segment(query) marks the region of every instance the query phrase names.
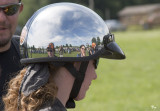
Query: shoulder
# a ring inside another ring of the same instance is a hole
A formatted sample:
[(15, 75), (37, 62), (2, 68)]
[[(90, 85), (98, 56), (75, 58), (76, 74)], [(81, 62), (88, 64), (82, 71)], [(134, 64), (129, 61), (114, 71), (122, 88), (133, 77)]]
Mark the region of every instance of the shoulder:
[(19, 56), (19, 58), (21, 58), (20, 51), (20, 36), (18, 35), (13, 35), (11, 42), (12, 42), (14, 48), (18, 54)]
[(11, 41), (13, 45), (16, 49), (19, 53), (19, 48), (20, 44), (19, 46), (20, 42), (20, 36), (16, 35), (13, 35), (12, 40)]
[(17, 45), (19, 45), (20, 41), (20, 36), (18, 35), (13, 35), (12, 40), (12, 42), (16, 44)]
[(80, 53), (76, 55), (78, 56), (76, 57), (81, 57), (81, 53)]

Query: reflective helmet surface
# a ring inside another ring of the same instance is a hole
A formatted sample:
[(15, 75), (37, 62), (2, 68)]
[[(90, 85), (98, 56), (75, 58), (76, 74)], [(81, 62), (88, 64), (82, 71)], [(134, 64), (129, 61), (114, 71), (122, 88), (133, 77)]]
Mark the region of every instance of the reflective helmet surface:
[[(84, 6), (78, 4), (70, 3), (54, 3), (56, 4), (51, 4), (42, 8), (35, 12), (31, 18), (28, 21), (24, 27), (21, 34), (20, 41), (20, 51), (23, 58), (22, 58), (21, 62), (24, 63), (46, 62), (53, 61), (86, 61), (91, 59), (95, 59), (101, 57), (111, 59), (124, 59), (125, 57), (124, 53), (123, 52), (117, 44), (115, 43), (113, 34), (111, 35), (108, 28), (100, 16), (90, 9)], [(54, 43), (55, 54), (54, 57), (52, 57), (48, 56), (47, 49), (50, 43)], [(77, 54), (81, 53), (80, 52), (80, 47), (81, 45), (85, 45), (86, 52), (86, 56), (84, 57), (77, 57)], [(89, 55), (89, 51), (92, 46), (92, 42), (96, 42), (96, 47), (97, 49), (94, 55)]]

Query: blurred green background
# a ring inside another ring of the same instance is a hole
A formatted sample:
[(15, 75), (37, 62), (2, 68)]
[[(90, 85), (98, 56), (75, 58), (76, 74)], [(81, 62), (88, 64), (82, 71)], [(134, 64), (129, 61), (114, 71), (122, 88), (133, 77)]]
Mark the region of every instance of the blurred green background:
[[(124, 8), (124, 7), (129, 6), (133, 6), (147, 4), (153, 4), (160, 3), (160, 0), (22, 0), (22, 2), (24, 5), (24, 9), (21, 15), (20, 16), (19, 23), (19, 27), (20, 29), (25, 25), (27, 21), (35, 11), (36, 11), (40, 8), (46, 5), (54, 3), (63, 2), (71, 2), (81, 4), (92, 9), (101, 16), (104, 20), (109, 19), (119, 19), (119, 17), (118, 12)], [(109, 16), (106, 16), (107, 15)]]
[(118, 60), (100, 59), (100, 63), (97, 70), (98, 75), (97, 80), (93, 81), (87, 94), (85, 99), (76, 103), (76, 108), (68, 111), (160, 111), (160, 70), (159, 72), (160, 64), (160, 42), (159, 44), (160, 38), (160, 29), (154, 29), (146, 31), (142, 30), (136, 31), (132, 30), (124, 32), (116, 32), (114, 33), (116, 41), (125, 52), (127, 58), (124, 60)]

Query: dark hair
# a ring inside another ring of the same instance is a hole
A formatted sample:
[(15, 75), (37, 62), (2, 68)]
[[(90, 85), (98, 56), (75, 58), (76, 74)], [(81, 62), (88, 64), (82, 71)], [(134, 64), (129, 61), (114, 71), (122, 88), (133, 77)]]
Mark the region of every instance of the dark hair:
[(82, 46), (86, 47), (84, 46), (86, 45), (81, 45), (80, 48), (82, 48)]
[(18, 1), (21, 2), (21, 0)]

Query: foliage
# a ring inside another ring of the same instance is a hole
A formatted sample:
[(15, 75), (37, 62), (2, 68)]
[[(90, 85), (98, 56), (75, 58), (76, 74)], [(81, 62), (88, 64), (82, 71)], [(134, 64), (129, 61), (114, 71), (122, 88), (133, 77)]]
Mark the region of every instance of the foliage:
[(101, 38), (97, 37), (97, 45), (100, 45), (101, 44), (100, 39)]
[(92, 38), (92, 43), (96, 43), (96, 41), (97, 41), (95, 37)]
[[(94, 0), (94, 4), (95, 6), (94, 11), (98, 13), (103, 19), (107, 19), (111, 18), (113, 19), (118, 18), (118, 17), (117, 13), (123, 8), (126, 6), (131, 5), (147, 4), (150, 3), (160, 3), (160, 1), (158, 0)], [(81, 4), (88, 7), (89, 6), (89, 2), (88, 1), (90, 0), (22, 0), (22, 2), (24, 5), (24, 9), (21, 15), (20, 16), (19, 24), (22, 28), (24, 26), (27, 21), (35, 11), (44, 6), (52, 3), (65, 2), (71, 2)], [(109, 16), (106, 16), (106, 13), (109, 13)]]

